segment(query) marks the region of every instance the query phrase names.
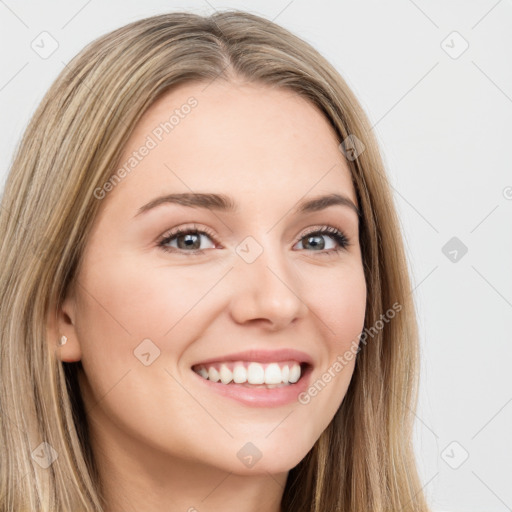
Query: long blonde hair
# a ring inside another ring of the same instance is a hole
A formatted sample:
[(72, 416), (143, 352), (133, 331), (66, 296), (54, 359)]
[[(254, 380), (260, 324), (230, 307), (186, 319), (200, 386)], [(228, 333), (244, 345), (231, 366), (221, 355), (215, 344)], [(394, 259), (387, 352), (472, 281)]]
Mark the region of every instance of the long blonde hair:
[[(350, 386), (335, 417), (303, 460), (290, 470), (282, 502), (283, 512), (424, 512), (428, 510), (418, 477), (412, 443), (413, 414), (416, 409), (418, 376), (418, 342), (417, 321), (399, 223), (377, 145), (362, 107), (336, 70), (311, 46), (278, 25), (252, 14), (231, 10), (205, 17), (183, 12), (164, 14), (133, 22), (93, 41), (66, 66), (39, 105), (16, 152), (4, 191), (0, 214), (1, 261), (0, 288), (0, 440), (3, 452), (0, 461), (0, 511), (103, 511), (102, 489), (88, 439), (86, 418), (77, 381), (80, 363), (62, 363), (51, 348), (57, 340), (48, 340), (48, 320), (71, 290), (89, 232), (100, 203), (93, 192), (110, 178), (115, 170), (122, 149), (138, 120), (157, 98), (179, 84), (236, 78), (294, 91), (319, 107), (342, 141), (353, 135), (365, 145), (359, 157), (347, 159), (361, 212), (360, 239), (367, 289), (365, 328), (372, 336), (361, 344)], [(398, 304), (400, 312), (391, 321), (383, 322), (381, 315)], [(49, 462), (56, 458), (51, 465), (36, 463), (38, 456)]]

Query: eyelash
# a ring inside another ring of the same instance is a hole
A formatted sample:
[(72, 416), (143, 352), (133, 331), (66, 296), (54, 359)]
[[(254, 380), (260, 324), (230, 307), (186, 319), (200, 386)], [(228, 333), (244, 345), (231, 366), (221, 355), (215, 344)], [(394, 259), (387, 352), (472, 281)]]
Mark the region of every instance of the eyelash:
[[(215, 243), (217, 243), (215, 235), (212, 232), (205, 228), (200, 229), (195, 225), (192, 227), (179, 228), (165, 235), (162, 237), (157, 246), (166, 252), (173, 253), (179, 253), (188, 255), (199, 255), (206, 250), (202, 249), (191, 251), (183, 251), (179, 249), (168, 247), (166, 244), (178, 237), (184, 235), (193, 234), (206, 235)], [(329, 235), (337, 244), (336, 248), (320, 251), (311, 251), (325, 256), (334, 255), (346, 250), (351, 243), (347, 236), (342, 231), (330, 226), (324, 226), (307, 232), (297, 239), (294, 243), (294, 245), (304, 239), (313, 235)]]

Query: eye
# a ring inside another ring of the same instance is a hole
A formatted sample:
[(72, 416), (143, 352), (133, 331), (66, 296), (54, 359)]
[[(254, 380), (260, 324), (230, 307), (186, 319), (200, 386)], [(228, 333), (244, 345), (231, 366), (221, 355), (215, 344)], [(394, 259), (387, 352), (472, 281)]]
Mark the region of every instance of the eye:
[[(205, 228), (200, 229), (195, 225), (191, 227), (178, 228), (163, 236), (158, 245), (164, 251), (181, 254), (195, 255), (203, 252), (208, 249), (213, 249), (217, 247), (214, 234)], [(297, 243), (299, 249), (315, 252), (321, 254), (334, 254), (345, 249), (350, 245), (350, 241), (342, 231), (330, 226), (323, 226), (323, 227), (312, 230), (301, 236)], [(207, 244), (205, 248), (204, 243)]]
[[(335, 253), (346, 249), (350, 244), (348, 239), (344, 233), (333, 227), (325, 226), (302, 235), (298, 243), (303, 247), (298, 247), (300, 248), (321, 253)], [(329, 237), (330, 241), (325, 242)]]
[(206, 249), (215, 248), (215, 243), (211, 241), (209, 247), (204, 245), (205, 240), (214, 240), (213, 234), (208, 232), (208, 230), (202, 230), (195, 227), (188, 228), (179, 228), (164, 236), (158, 244), (159, 247), (168, 252), (185, 252), (191, 254), (197, 254)]

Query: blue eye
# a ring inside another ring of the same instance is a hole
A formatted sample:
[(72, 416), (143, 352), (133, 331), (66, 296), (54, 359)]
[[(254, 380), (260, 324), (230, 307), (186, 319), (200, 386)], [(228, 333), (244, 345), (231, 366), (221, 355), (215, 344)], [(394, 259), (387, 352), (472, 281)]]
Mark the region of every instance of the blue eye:
[[(350, 245), (348, 239), (344, 233), (333, 227), (326, 226), (324, 227), (310, 232), (302, 236), (299, 242), (302, 246), (302, 248), (308, 248), (308, 247), (304, 247), (304, 240), (306, 240), (306, 244), (310, 248), (313, 248), (314, 252), (326, 253), (337, 252), (346, 248)], [(326, 243), (325, 238), (330, 238), (334, 246), (326, 247)]]

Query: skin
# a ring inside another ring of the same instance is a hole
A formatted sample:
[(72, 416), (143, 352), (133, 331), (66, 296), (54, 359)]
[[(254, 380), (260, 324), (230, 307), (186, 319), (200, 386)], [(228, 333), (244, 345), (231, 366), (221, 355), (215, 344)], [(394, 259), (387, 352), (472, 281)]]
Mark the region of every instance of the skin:
[[(250, 407), (210, 391), (191, 370), (192, 363), (252, 348), (266, 349), (293, 348), (309, 353), (314, 363), (311, 383), (317, 379), (356, 341), (364, 326), (366, 288), (358, 236), (358, 217), (350, 208), (337, 205), (313, 213), (291, 214), (298, 201), (334, 192), (346, 195), (357, 205), (355, 191), (335, 133), (320, 111), (294, 92), (241, 82), (228, 83), (217, 80), (205, 89), (205, 84), (185, 84), (162, 97), (142, 117), (124, 150), (120, 166), (142, 145), (150, 133), (193, 95), (199, 103), (103, 200), (79, 268), (77, 286), (71, 290), (58, 314), (54, 340), (64, 333), (70, 340), (58, 350), (62, 361), (82, 361), (80, 380), (95, 454), (104, 485), (108, 512), (144, 510), (278, 512), (288, 471), (306, 455), (339, 408), (353, 375), (354, 358), (306, 405), (295, 402), (279, 407)], [(239, 205), (238, 214), (165, 203), (136, 217), (137, 209), (162, 194), (195, 191), (230, 195)], [(217, 239), (201, 238), (202, 254), (191, 255), (172, 242), (176, 252), (165, 252), (157, 243), (175, 227), (207, 227)], [(307, 232), (328, 225), (343, 231), (351, 245), (335, 253), (336, 242), (329, 233), (319, 236), (329, 255), (308, 244)], [(264, 250), (250, 265), (236, 253), (237, 245), (250, 235)], [(146, 367), (133, 352), (147, 338), (161, 351), (159, 357)], [(236, 453), (249, 441), (261, 451), (262, 457), (251, 469), (242, 464)]]

